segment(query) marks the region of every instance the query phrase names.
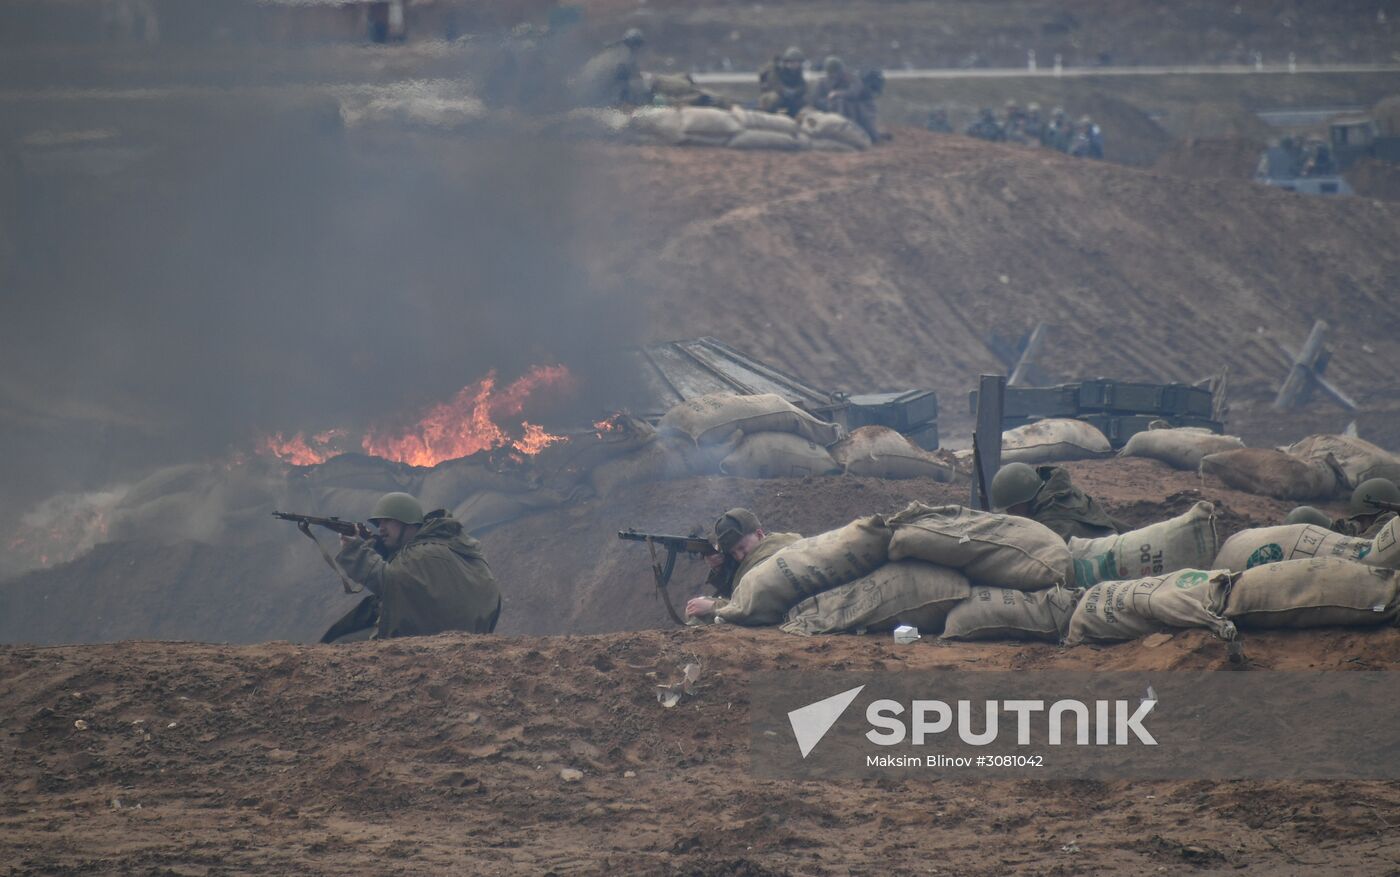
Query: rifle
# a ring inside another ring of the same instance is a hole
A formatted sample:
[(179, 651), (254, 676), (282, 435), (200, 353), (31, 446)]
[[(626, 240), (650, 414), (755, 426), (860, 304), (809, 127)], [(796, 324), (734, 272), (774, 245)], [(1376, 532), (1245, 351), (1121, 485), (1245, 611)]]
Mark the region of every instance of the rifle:
[[(707, 538), (699, 536), (680, 536), (646, 533), (629, 529), (618, 532), (618, 538), (625, 541), (645, 542), (648, 546), (652, 557), (654, 578), (669, 615), (678, 624), (685, 624), (684, 620), (675, 610), (668, 591), (668, 586), (679, 553), (702, 557), (718, 554), (718, 550)], [(658, 545), (667, 551), (665, 562), (658, 559), (657, 550)]]
[[(335, 563), (330, 555), (311, 532), (310, 526), (314, 525), (329, 529), (343, 536), (367, 539), (371, 538), (371, 532), (362, 523), (343, 520), (337, 517), (320, 517), (282, 512), (273, 510), (272, 517), (296, 523), (299, 530), (316, 545), (326, 563), (339, 577), (346, 594), (360, 593), (364, 588), (352, 583)], [(385, 553), (379, 538), (373, 537), (374, 550), (383, 557)]]
[(1363, 501), (1368, 505), (1373, 507), (1377, 510), (1377, 514), (1384, 512), (1391, 512), (1400, 513), (1400, 503), (1396, 503), (1372, 498), (1368, 498)]

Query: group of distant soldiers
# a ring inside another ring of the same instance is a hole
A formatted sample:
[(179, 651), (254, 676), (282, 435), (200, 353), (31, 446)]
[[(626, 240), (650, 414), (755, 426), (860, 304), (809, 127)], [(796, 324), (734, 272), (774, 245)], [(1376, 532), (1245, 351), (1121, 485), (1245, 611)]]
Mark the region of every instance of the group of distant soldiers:
[[(755, 106), (760, 110), (795, 117), (806, 108), (839, 114), (856, 123), (876, 142), (890, 138), (878, 129), (876, 99), (884, 89), (884, 75), (879, 69), (852, 71), (839, 57), (829, 56), (823, 61), (821, 78), (810, 89), (806, 74), (806, 56), (798, 47), (789, 47), (759, 71), (759, 96)], [(588, 61), (575, 78), (574, 89), (580, 105), (630, 107), (655, 104), (705, 106), (727, 105), (725, 100), (696, 86), (690, 76), (683, 74), (644, 76), (639, 59), (646, 41), (641, 30), (633, 28)]]
[(1261, 159), (1257, 175), (1286, 179), (1291, 178), (1332, 176), (1339, 172), (1329, 144), (1321, 138), (1311, 137), (1301, 141), (1293, 137), (1285, 137), (1270, 146)]
[[(1072, 123), (1063, 107), (1054, 107), (1048, 118), (1042, 117), (1041, 106), (1033, 101), (1023, 108), (1013, 99), (1006, 102), (1003, 117), (999, 118), (990, 107), (981, 107), (977, 117), (962, 131), (965, 135), (993, 142), (1004, 142), (1049, 148), (1077, 157), (1100, 159), (1104, 157), (1102, 129), (1087, 115)], [(930, 113), (926, 126), (929, 131), (940, 133), (955, 133), (946, 110), (939, 108)]]

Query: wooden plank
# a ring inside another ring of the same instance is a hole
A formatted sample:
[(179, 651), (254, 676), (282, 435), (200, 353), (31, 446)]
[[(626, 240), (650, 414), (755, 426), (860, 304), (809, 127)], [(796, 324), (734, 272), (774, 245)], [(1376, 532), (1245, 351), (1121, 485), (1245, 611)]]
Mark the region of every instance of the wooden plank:
[(1026, 346), (1015, 366), (1007, 382), (1007, 386), (1027, 386), (1034, 361), (1039, 355), (1045, 343), (1046, 327), (1043, 322), (1038, 322), (1029, 338)]
[(1324, 321), (1318, 319), (1312, 328), (1307, 339), (1298, 355), (1294, 359), (1290, 371), (1273, 404), (1275, 410), (1288, 411), (1296, 407), (1307, 389), (1317, 376), (1314, 370), (1317, 362), (1323, 351), (1329, 329), (1328, 324)]
[(1007, 378), (1001, 375), (981, 375), (979, 381), (978, 403), (974, 436), (974, 470), (972, 482), (970, 506), (975, 509), (989, 510), (991, 506), (989, 495), (991, 481), (1000, 467), (1001, 457), (1004, 399)]

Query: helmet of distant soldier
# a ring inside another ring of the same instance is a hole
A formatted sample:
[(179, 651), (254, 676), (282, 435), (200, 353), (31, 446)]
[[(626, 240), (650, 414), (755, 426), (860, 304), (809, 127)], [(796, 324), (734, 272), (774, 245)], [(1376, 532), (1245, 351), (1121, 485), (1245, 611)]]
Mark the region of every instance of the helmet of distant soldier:
[(1322, 527), (1330, 527), (1332, 522), (1328, 515), (1313, 506), (1299, 506), (1290, 511), (1283, 521), (1285, 525), (1301, 524), (1310, 524)]
[(387, 519), (399, 521), (405, 524), (422, 524), (424, 520), (424, 512), (418, 500), (409, 494), (401, 492), (392, 492), (384, 495), (376, 504), (368, 519), (372, 523)]
[(1027, 463), (1015, 462), (1002, 467), (993, 478), (990, 489), (990, 499), (993, 511), (1000, 513), (1013, 506), (1030, 501), (1038, 494), (1044, 483), (1037, 471)]
[(632, 48), (637, 48), (641, 46), (646, 42), (642, 30), (635, 28), (629, 28), (624, 34), (620, 42)]
[(844, 62), (837, 56), (829, 56), (824, 60), (823, 69), (827, 74), (834, 74), (843, 71), (845, 68)]
[(1040, 113), (1041, 108), (1038, 102), (1032, 102), (1027, 105), (1026, 109), (1028, 113)]
[(1389, 503), (1400, 504), (1400, 488), (1392, 481), (1382, 478), (1373, 478), (1361, 483), (1353, 492), (1348, 508), (1348, 514), (1353, 517), (1380, 514), (1383, 510), (1368, 503), (1368, 500), (1378, 500)]
[(1078, 124), (1085, 127), (1089, 126), (1093, 124), (1092, 118), (1088, 115), (1084, 115), (1078, 120)]
[(795, 61), (800, 62), (805, 61), (805, 56), (802, 50), (795, 46), (790, 46), (781, 54), (781, 60), (787, 62)]

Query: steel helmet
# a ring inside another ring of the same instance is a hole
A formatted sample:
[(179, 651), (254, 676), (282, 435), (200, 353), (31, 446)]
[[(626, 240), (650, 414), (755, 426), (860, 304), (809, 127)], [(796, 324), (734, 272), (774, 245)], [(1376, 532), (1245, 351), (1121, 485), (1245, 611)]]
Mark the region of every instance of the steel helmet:
[(644, 44), (645, 40), (643, 32), (639, 29), (634, 27), (627, 30), (620, 41), (623, 44), (635, 48)]
[(990, 489), (990, 500), (994, 511), (1000, 513), (1012, 506), (1032, 500), (1039, 492), (1044, 483), (1035, 469), (1027, 463), (1015, 462), (1002, 467), (993, 478)]
[(1311, 524), (1326, 528), (1331, 526), (1331, 518), (1317, 508), (1310, 506), (1299, 506), (1290, 511), (1284, 520), (1284, 524), (1290, 525), (1295, 524)]
[(422, 524), (424, 520), (424, 512), (418, 500), (409, 494), (401, 492), (390, 492), (379, 499), (368, 519), (372, 523), (385, 519), (397, 520), (405, 524)]
[(1353, 492), (1348, 509), (1348, 514), (1352, 517), (1379, 514), (1384, 510), (1368, 504), (1367, 500), (1373, 499), (1400, 505), (1400, 488), (1392, 481), (1382, 478), (1374, 478), (1361, 483)]
[(823, 67), (824, 71), (828, 73), (836, 73), (844, 70), (845, 66), (843, 61), (838, 56), (829, 56), (824, 60)]
[(795, 46), (790, 46), (782, 53), (781, 60), (786, 61), (805, 61), (805, 56), (801, 49)]

